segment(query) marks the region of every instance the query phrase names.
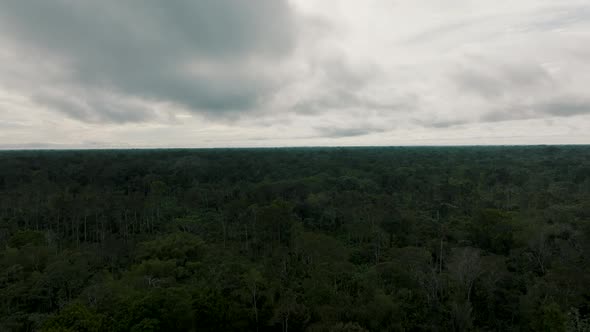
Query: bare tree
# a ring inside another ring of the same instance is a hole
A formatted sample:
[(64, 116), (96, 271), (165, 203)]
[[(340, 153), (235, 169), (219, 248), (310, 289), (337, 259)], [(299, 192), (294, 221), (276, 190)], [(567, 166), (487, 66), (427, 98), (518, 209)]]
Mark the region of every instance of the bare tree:
[(448, 269), (451, 277), (455, 280), (465, 296), (465, 300), (470, 301), (472, 290), (475, 282), (481, 273), (482, 271), (480, 253), (479, 249), (468, 247), (460, 248), (455, 249), (448, 265)]
[(550, 230), (546, 227), (542, 227), (535, 230), (534, 234), (530, 237), (527, 243), (529, 251), (528, 252), (529, 257), (538, 267), (543, 276), (546, 272), (547, 265), (551, 254), (551, 248), (549, 243), (548, 238), (550, 234)]

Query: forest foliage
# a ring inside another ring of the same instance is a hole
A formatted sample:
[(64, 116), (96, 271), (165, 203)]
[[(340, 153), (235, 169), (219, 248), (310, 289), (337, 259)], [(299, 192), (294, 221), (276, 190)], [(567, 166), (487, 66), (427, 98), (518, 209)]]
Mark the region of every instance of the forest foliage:
[(442, 147), (153, 150), (75, 151), (0, 151), (0, 331), (503, 331), (590, 331), (590, 146), (535, 146), (531, 147)]

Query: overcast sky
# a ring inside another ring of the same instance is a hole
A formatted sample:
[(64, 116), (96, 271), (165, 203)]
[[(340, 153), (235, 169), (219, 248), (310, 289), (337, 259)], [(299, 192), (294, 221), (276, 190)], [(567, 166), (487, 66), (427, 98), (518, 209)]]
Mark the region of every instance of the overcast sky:
[(362, 0), (134, 0), (130, 1), (30, 0), (0, 0), (0, 148), (210, 147), (344, 145), (557, 144), (590, 143), (590, 1), (586, 0)]

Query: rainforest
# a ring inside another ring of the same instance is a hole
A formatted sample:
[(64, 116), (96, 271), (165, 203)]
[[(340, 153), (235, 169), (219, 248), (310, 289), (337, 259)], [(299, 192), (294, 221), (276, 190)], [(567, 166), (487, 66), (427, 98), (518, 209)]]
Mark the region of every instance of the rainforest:
[(401, 147), (315, 148), (11, 151), (0, 152), (0, 331), (7, 331), (513, 331), (590, 331), (590, 146), (574, 146)]

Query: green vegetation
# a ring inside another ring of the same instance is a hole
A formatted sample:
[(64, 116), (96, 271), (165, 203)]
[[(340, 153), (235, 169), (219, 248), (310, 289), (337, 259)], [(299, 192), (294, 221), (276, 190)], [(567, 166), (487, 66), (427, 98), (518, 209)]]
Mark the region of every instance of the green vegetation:
[(217, 149), (206, 150), (72, 151), (20, 151), (0, 153), (0, 331), (491, 331), (590, 331), (590, 146), (533, 147)]

